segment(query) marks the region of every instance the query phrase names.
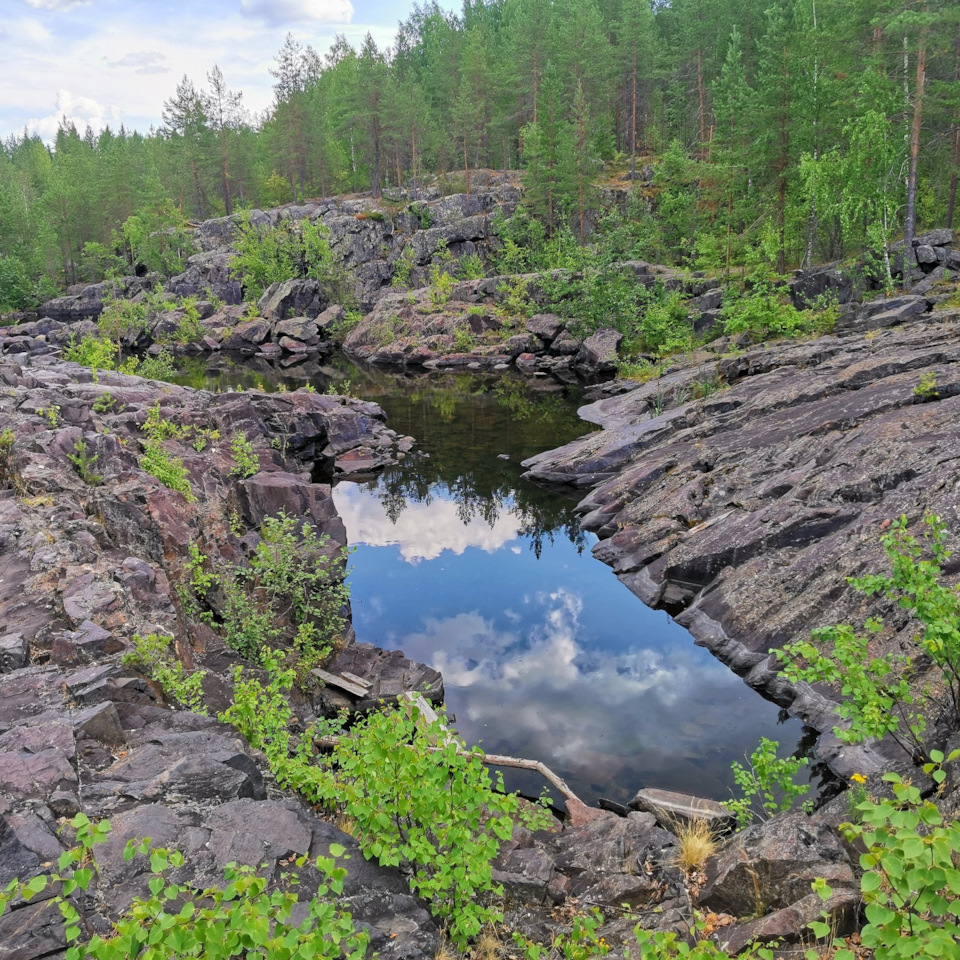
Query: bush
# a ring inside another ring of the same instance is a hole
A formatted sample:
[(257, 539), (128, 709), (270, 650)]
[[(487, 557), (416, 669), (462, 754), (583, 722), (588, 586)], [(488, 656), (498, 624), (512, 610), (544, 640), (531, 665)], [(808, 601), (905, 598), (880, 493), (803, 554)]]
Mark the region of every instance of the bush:
[(917, 619), (923, 628), (914, 640), (939, 673), (937, 682), (915, 691), (909, 680), (914, 658), (897, 650), (875, 657), (871, 649), (871, 637), (883, 629), (882, 619), (872, 617), (865, 622), (866, 633), (857, 633), (850, 625), (842, 624), (813, 631), (812, 640), (797, 641), (778, 652), (785, 665), (784, 672), (789, 680), (838, 685), (844, 697), (836, 711), (845, 722), (833, 731), (842, 742), (853, 743), (890, 734), (910, 753), (925, 759), (930, 752), (924, 740), (928, 715), (953, 730), (960, 726), (960, 588), (941, 583), (942, 566), (951, 554), (945, 547), (946, 523), (931, 514), (924, 519), (928, 529), (923, 544), (906, 533), (907, 519), (902, 516), (880, 540), (892, 565), (892, 575), (874, 575), (849, 580), (855, 589), (870, 597), (881, 593)]
[[(149, 859), (149, 898), (135, 898), (106, 935), (91, 934), (93, 926), (82, 913), (87, 898), (76, 895), (88, 891), (99, 872), (93, 848), (108, 838), (110, 822), (92, 823), (81, 813), (70, 824), (76, 832), (77, 846), (60, 856), (57, 871), (24, 881), (14, 880), (0, 893), (0, 916), (14, 896), (29, 900), (49, 890), (66, 923), (66, 960), (119, 960), (136, 957), (140, 960), (168, 960), (175, 957), (203, 957), (207, 960), (226, 960), (231, 957), (266, 960), (307, 957), (323, 960), (360, 960), (365, 955), (370, 935), (356, 929), (351, 916), (334, 903), (343, 891), (346, 870), (337, 867), (334, 858), (345, 854), (342, 845), (330, 844), (330, 858), (317, 858), (314, 863), (322, 879), (304, 914), (292, 889), (297, 880), (283, 873), (276, 885), (250, 867), (228, 863), (224, 869), (225, 886), (196, 887), (174, 882), (169, 874), (185, 864), (181, 853), (151, 846), (150, 840), (128, 842), (124, 852), (125, 861), (141, 856)], [(304, 855), (295, 860), (298, 868), (304, 867), (309, 859)]]
[(332, 549), (328, 535), (318, 535), (313, 526), (281, 513), (279, 517), (264, 519), (260, 532), (261, 540), (248, 564), (241, 566), (225, 565), (217, 569), (207, 569), (206, 558), (195, 543), (190, 546), (191, 559), (185, 564), (187, 609), (199, 614), (201, 603), (209, 608), (199, 616), (220, 629), (225, 642), (252, 662), (261, 663), (274, 645), (291, 643), (300, 656), (315, 664), (327, 656), (339, 640), (344, 628), (343, 609), (350, 596), (341, 574), (345, 552)]
[[(847, 839), (866, 850), (859, 858), (864, 871), (861, 882), (867, 922), (860, 931), (860, 940), (876, 960), (916, 957), (956, 957), (960, 929), (960, 870), (957, 859), (960, 848), (960, 821), (945, 818), (932, 800), (922, 800), (920, 789), (892, 773), (882, 778), (892, 785), (894, 797), (875, 802), (865, 801), (856, 806), (863, 823), (843, 825)], [(943, 753), (931, 751), (932, 761), (923, 768), (941, 783), (945, 778)], [(856, 956), (844, 942), (837, 942), (834, 960), (855, 960)], [(829, 923), (811, 924), (818, 937), (830, 935)], [(824, 900), (832, 893), (828, 885), (819, 880), (814, 887)]]
[[(299, 791), (311, 802), (345, 813), (356, 823), (356, 836), (366, 857), (385, 865), (402, 866), (413, 872), (410, 881), (414, 891), (430, 901), (433, 913), (446, 919), (451, 939), (461, 947), (487, 924), (501, 918), (493, 900), (501, 891), (492, 878), (492, 863), (503, 840), (510, 838), (519, 807), (518, 797), (503, 793), (501, 777), (494, 786), (478, 748), (469, 751), (440, 721), (427, 722), (415, 707), (367, 715), (350, 731), (328, 726), (306, 732), (291, 756), (290, 711), (285, 696), (293, 681), (292, 671), (278, 672), (276, 659), (268, 662), (271, 680), (267, 688), (254, 680), (236, 682), (234, 704), (220, 719), (234, 723), (253, 745), (267, 754), (279, 783)], [(312, 737), (336, 732), (333, 753), (317, 756)]]
[(721, 311), (725, 335), (734, 336), (749, 332), (757, 339), (794, 338), (814, 334), (822, 334), (832, 331), (839, 314), (835, 304), (819, 310), (799, 310), (790, 302), (786, 288), (777, 277), (761, 274), (753, 279), (748, 290), (740, 291), (727, 289)]
[(248, 215), (243, 215), (238, 224), (238, 236), (234, 244), (235, 254), (231, 264), (231, 272), (241, 281), (246, 299), (257, 300), (271, 284), (300, 277), (314, 279), (320, 282), (329, 300), (341, 303), (349, 297), (344, 269), (332, 253), (329, 243), (329, 229), (320, 221), (282, 221), (275, 227), (258, 227), (251, 223)]
[(203, 700), (202, 681), (206, 671), (196, 670), (188, 676), (184, 671), (183, 664), (170, 652), (174, 637), (153, 633), (146, 636), (133, 635), (133, 649), (122, 656), (123, 664), (138, 670), (155, 680), (167, 696), (172, 698), (194, 713), (207, 715)]
[(794, 779), (799, 770), (809, 762), (806, 758), (778, 758), (776, 754), (779, 744), (764, 737), (749, 759), (749, 769), (735, 761), (732, 765), (735, 782), (741, 792), (741, 797), (728, 800), (725, 805), (736, 815), (740, 829), (749, 825), (756, 816), (766, 819), (792, 808), (796, 799), (809, 791), (809, 784), (795, 784)]

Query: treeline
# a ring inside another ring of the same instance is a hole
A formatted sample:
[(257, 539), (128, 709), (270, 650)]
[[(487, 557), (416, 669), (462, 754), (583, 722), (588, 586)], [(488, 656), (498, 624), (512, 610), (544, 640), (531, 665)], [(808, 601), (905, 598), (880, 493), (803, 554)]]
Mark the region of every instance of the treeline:
[(631, 254), (714, 269), (757, 261), (784, 269), (868, 248), (883, 258), (894, 237), (953, 223), (960, 152), (960, 12), (950, 0), (466, 0), (459, 15), (432, 3), (415, 6), (386, 51), (368, 36), (357, 50), (341, 38), (323, 55), (289, 37), (274, 60), (274, 105), (262, 116), (251, 117), (216, 66), (200, 88), (185, 76), (164, 106), (162, 127), (147, 134), (61, 128), (52, 150), (31, 135), (9, 137), (0, 153), (0, 306), (29, 306), (65, 283), (88, 280), (137, 261), (173, 270), (188, 247), (178, 230), (190, 220), (341, 192), (415, 186), (431, 175), (455, 176), (458, 189), (469, 192), (471, 170), (523, 168), (527, 206), (551, 233), (561, 223), (583, 242), (606, 184), (634, 183), (633, 215), (646, 226), (631, 233)]

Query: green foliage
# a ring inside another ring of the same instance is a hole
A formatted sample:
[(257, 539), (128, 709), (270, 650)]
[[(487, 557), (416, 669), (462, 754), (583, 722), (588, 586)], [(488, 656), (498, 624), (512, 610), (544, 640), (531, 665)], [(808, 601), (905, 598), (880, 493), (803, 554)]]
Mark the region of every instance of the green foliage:
[(329, 243), (329, 229), (320, 221), (303, 220), (297, 221), (283, 220), (275, 227), (262, 227), (252, 224), (248, 214), (242, 214), (238, 222), (238, 236), (234, 243), (235, 254), (231, 264), (232, 273), (241, 281), (246, 299), (256, 301), (271, 284), (300, 277), (314, 279), (320, 282), (329, 299), (341, 302), (348, 296), (342, 266), (333, 255)]
[(86, 442), (79, 436), (74, 443), (74, 454), (67, 454), (67, 459), (73, 463), (82, 481), (91, 486), (99, 485), (102, 481), (102, 476), (93, 472), (93, 468), (96, 463), (97, 455), (88, 453)]
[(231, 475), (243, 480), (253, 476), (260, 470), (260, 463), (253, 443), (247, 439), (245, 434), (242, 430), (231, 438), (231, 453), (235, 463)]
[(31, 282), (24, 264), (18, 257), (0, 255), (0, 313), (8, 311), (28, 309), (36, 305)]
[(122, 658), (123, 664), (138, 670), (157, 681), (167, 696), (173, 698), (194, 713), (206, 715), (207, 711), (203, 700), (202, 681), (206, 671), (196, 670), (187, 675), (182, 664), (171, 651), (174, 638), (166, 635), (153, 633), (146, 636), (133, 635), (133, 650), (126, 652)]
[(189, 609), (197, 611), (202, 603), (217, 605), (200, 616), (219, 629), (226, 643), (253, 662), (261, 662), (271, 647), (285, 643), (292, 645), (298, 655), (316, 662), (329, 654), (344, 630), (343, 608), (350, 596), (342, 577), (343, 551), (333, 548), (328, 535), (318, 535), (313, 526), (281, 513), (279, 517), (265, 519), (260, 530), (261, 539), (250, 561), (240, 566), (228, 565), (209, 571), (198, 547), (192, 543), (190, 559), (186, 564)]
[(642, 349), (659, 356), (663, 356), (689, 349), (694, 342), (693, 329), (689, 319), (689, 312), (680, 291), (667, 292), (656, 285), (649, 293), (640, 295), (641, 312), (634, 326), (626, 331), (628, 345), (634, 345), (639, 338)]
[[(922, 800), (920, 789), (891, 772), (882, 778), (892, 785), (894, 796), (877, 802), (865, 801), (857, 806), (863, 822), (844, 826), (847, 838), (867, 851), (860, 855), (860, 864), (864, 871), (861, 881), (867, 923), (860, 930), (860, 940), (877, 960), (895, 960), (910, 957), (956, 957), (960, 926), (960, 869), (956, 860), (960, 844), (960, 821), (945, 817), (932, 800)], [(924, 768), (941, 782), (945, 777), (942, 752), (930, 751), (933, 762)], [(833, 960), (855, 960), (855, 955), (844, 942), (837, 942)], [(831, 933), (829, 923), (812, 923), (813, 933), (824, 938)], [(830, 896), (831, 889), (821, 881), (814, 887), (824, 900)]]
[(68, 345), (64, 348), (63, 355), (64, 359), (90, 368), (93, 372), (94, 382), (98, 382), (97, 370), (113, 370), (116, 366), (118, 350), (115, 344), (109, 339), (103, 336), (84, 335), (78, 343), (72, 333)]
[(142, 359), (135, 356), (130, 356), (121, 364), (120, 369), (124, 374), (136, 375), (147, 379), (173, 382), (178, 372), (172, 355), (165, 349), (156, 354), (149, 354)]
[(530, 317), (534, 311), (534, 305), (529, 296), (529, 280), (524, 277), (516, 277), (511, 280), (505, 280), (500, 282), (497, 287), (497, 311), (508, 328), (513, 325), (513, 321)]
[(410, 287), (412, 282), (412, 274), (415, 264), (414, 259), (409, 247), (404, 247), (402, 254), (393, 262), (394, 274), (391, 283), (393, 287)]
[(735, 782), (741, 793), (740, 797), (729, 800), (725, 803), (735, 814), (741, 829), (749, 825), (757, 815), (766, 820), (777, 813), (792, 809), (796, 798), (808, 792), (810, 783), (796, 784), (794, 779), (799, 770), (809, 762), (806, 758), (778, 758), (776, 754), (779, 743), (762, 737), (757, 748), (751, 755), (748, 769), (736, 761), (731, 765)]
[(186, 221), (181, 212), (172, 204), (164, 203), (157, 206), (143, 208), (123, 222), (119, 232), (114, 231), (113, 242), (116, 248), (128, 250), (131, 272), (137, 264), (143, 264), (150, 271), (169, 277), (183, 271), (186, 257), (194, 251)]
[(105, 392), (96, 398), (92, 405), (92, 411), (100, 415), (112, 412), (114, 408), (118, 403), (116, 399), (109, 392)]
[(103, 309), (97, 321), (101, 334), (115, 343), (117, 357), (121, 351), (121, 341), (125, 338), (134, 339), (146, 331), (149, 315), (148, 304), (145, 299), (135, 300), (122, 299), (112, 295), (109, 288), (103, 299)]
[(16, 436), (11, 429), (4, 429), (0, 434), (0, 487), (16, 489), (19, 484), (19, 473), (13, 455), (13, 448), (16, 441)]
[(589, 912), (576, 914), (572, 919), (569, 932), (559, 932), (554, 934), (549, 945), (535, 942), (516, 931), (513, 932), (513, 941), (522, 952), (526, 960), (548, 960), (561, 957), (565, 960), (589, 960), (607, 955), (611, 950), (605, 939), (597, 934), (603, 922), (603, 918), (597, 908), (592, 908)]
[(478, 254), (472, 254), (461, 258), (457, 261), (456, 270), (456, 274), (458, 279), (465, 281), (482, 279), (485, 275), (485, 268), (482, 260)]
[(157, 336), (157, 342), (163, 344), (176, 344), (185, 345), (199, 342), (203, 338), (205, 331), (201, 324), (196, 297), (185, 297), (173, 303), (173, 309), (178, 311), (182, 314), (177, 320), (176, 330)]
[(721, 310), (725, 333), (730, 337), (749, 332), (757, 339), (794, 338), (814, 334), (823, 334), (832, 330), (838, 316), (836, 305), (820, 310), (799, 310), (790, 303), (785, 286), (775, 277), (759, 273), (751, 282), (748, 290), (740, 292), (732, 288), (727, 290)]
[(432, 307), (439, 310), (448, 303), (454, 283), (454, 278), (435, 264), (430, 267), (430, 281), (429, 300)]
[(454, 350), (457, 352), (467, 353), (473, 350), (476, 346), (476, 341), (468, 325), (460, 324), (454, 330), (453, 338), (454, 340)]
[(189, 472), (184, 466), (181, 459), (170, 454), (166, 451), (156, 442), (145, 440), (143, 444), (143, 453), (140, 458), (139, 463), (141, 469), (155, 477), (165, 486), (183, 494), (187, 502), (195, 502), (196, 498), (192, 493), (189, 481)]
[(156, 478), (165, 486), (183, 494), (188, 502), (196, 502), (189, 483), (189, 472), (184, 466), (182, 460), (166, 451), (162, 446), (165, 439), (183, 436), (183, 429), (170, 421), (161, 419), (159, 400), (149, 409), (147, 418), (142, 429), (146, 436), (141, 442), (143, 452), (138, 463), (142, 469)]
[(417, 216), (419, 223), (421, 229), (429, 229), (433, 223), (433, 218), (431, 209), (427, 203), (423, 202), (418, 202), (409, 205), (410, 212)]
[[(201, 957), (205, 960), (315, 958), (322, 960), (361, 960), (366, 951), (370, 935), (356, 929), (351, 916), (335, 904), (343, 890), (346, 871), (333, 859), (345, 855), (343, 846), (331, 844), (328, 858), (318, 858), (313, 862), (322, 878), (303, 915), (295, 892), (296, 876), (283, 873), (275, 884), (249, 866), (229, 864), (224, 869), (225, 885), (198, 889), (192, 884), (175, 882), (169, 874), (184, 866), (184, 857), (177, 851), (152, 847), (149, 840), (128, 842), (124, 852), (125, 861), (145, 856), (149, 863), (148, 898), (135, 898), (106, 935), (90, 934), (91, 926), (75, 905), (84, 903), (78, 892), (92, 893), (91, 884), (100, 872), (92, 848), (107, 839), (111, 826), (106, 820), (95, 825), (82, 813), (70, 822), (77, 835), (77, 846), (60, 856), (57, 871), (23, 881), (13, 880), (0, 894), (0, 916), (15, 895), (28, 901), (48, 890), (66, 923), (66, 960), (168, 960), (173, 957)], [(296, 858), (296, 866), (303, 869), (309, 862), (307, 855)]]
[(262, 194), (264, 205), (269, 208), (277, 207), (290, 202), (294, 199), (289, 180), (274, 169), (264, 183)]
[(789, 645), (780, 653), (788, 680), (837, 685), (843, 697), (836, 710), (845, 723), (833, 729), (841, 741), (856, 744), (868, 738), (892, 734), (911, 754), (929, 755), (924, 740), (928, 716), (945, 722), (955, 729), (960, 722), (960, 589), (941, 583), (942, 567), (951, 554), (945, 545), (946, 525), (938, 516), (930, 515), (924, 519), (928, 528), (923, 544), (907, 533), (907, 519), (902, 516), (880, 540), (892, 565), (891, 575), (872, 575), (848, 581), (867, 597), (881, 594), (915, 617), (923, 629), (913, 640), (938, 671), (938, 682), (916, 689), (909, 680), (914, 657), (895, 650), (875, 657), (870, 637), (880, 633), (884, 626), (879, 618), (868, 618), (863, 635), (845, 624), (814, 630), (811, 641), (801, 640)]
[(46, 420), (51, 429), (56, 429), (61, 425), (60, 412), (60, 406), (57, 404), (53, 404), (48, 407), (42, 407), (37, 409), (37, 414)]
[(914, 395), (922, 400), (935, 399), (939, 399), (937, 377), (933, 371), (928, 371), (922, 374), (919, 382), (913, 391)]

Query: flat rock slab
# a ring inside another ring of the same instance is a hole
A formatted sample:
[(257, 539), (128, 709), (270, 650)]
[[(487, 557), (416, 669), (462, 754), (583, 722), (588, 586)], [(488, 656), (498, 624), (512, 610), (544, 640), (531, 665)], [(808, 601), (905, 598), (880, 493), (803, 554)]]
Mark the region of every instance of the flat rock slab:
[[(912, 317), (909, 325), (876, 333), (771, 344), (731, 356), (711, 357), (705, 352), (667, 372), (661, 382), (644, 384), (584, 406), (580, 415), (603, 430), (525, 461), (529, 480), (590, 490), (578, 506), (583, 526), (601, 538), (593, 551), (647, 605), (669, 607), (694, 638), (757, 689), (821, 732), (817, 754), (842, 776), (877, 771), (902, 755), (892, 747), (849, 747), (832, 735), (838, 691), (792, 686), (783, 679), (769, 650), (808, 636), (812, 628), (863, 619), (862, 599), (847, 579), (889, 569), (879, 537), (903, 513), (916, 534), (925, 512), (938, 513), (956, 531), (960, 516), (960, 329), (947, 312)], [(901, 610), (887, 603), (884, 645), (910, 644), (914, 632)], [(719, 371), (729, 384), (699, 401), (688, 397), (706, 371)], [(903, 297), (892, 308), (908, 313), (928, 308), (925, 298)], [(922, 376), (935, 378), (935, 395), (917, 394)], [(891, 300), (865, 307), (882, 313)]]
[[(386, 651), (369, 644), (348, 645), (327, 667), (328, 672), (335, 675), (352, 674), (371, 684), (362, 696), (353, 697), (353, 710), (363, 713), (378, 708), (381, 701), (394, 702), (404, 693), (419, 694), (435, 705), (442, 703), (444, 694), (442, 677), (438, 671), (405, 657), (401, 651)], [(325, 691), (321, 690), (318, 699), (322, 705), (326, 702)]]
[(700, 822), (706, 823), (714, 833), (726, 832), (735, 828), (736, 818), (727, 807), (713, 800), (655, 788), (648, 788), (639, 790), (628, 805), (636, 810), (652, 813), (663, 828), (676, 833), (679, 826)]

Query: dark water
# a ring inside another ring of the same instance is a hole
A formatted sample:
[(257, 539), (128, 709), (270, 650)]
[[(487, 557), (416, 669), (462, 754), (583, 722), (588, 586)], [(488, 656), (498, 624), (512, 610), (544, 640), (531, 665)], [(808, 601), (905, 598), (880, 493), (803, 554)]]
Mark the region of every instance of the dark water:
[[(410, 378), (354, 368), (335, 374), (356, 395), (381, 403), (394, 430), (417, 438), (416, 452), (369, 483), (339, 482), (333, 493), (353, 548), (350, 579), (357, 637), (430, 664), (442, 672), (456, 728), (468, 743), (481, 743), (486, 751), (543, 760), (588, 803), (602, 796), (626, 802), (640, 786), (656, 786), (724, 799), (732, 786), (730, 763), (751, 753), (762, 735), (782, 742), (782, 753), (793, 753), (803, 732), (798, 720), (778, 726), (778, 711), (698, 646), (667, 614), (644, 607), (589, 550), (597, 538), (579, 531), (572, 509), (576, 501), (538, 488), (520, 478), (520, 460), (584, 434), (590, 427), (576, 417), (578, 394), (548, 386), (464, 374)], [(533, 774), (510, 773), (507, 785), (537, 795), (543, 782)], [(267, 375), (225, 374), (219, 387), (245, 386), (270, 383)]]

